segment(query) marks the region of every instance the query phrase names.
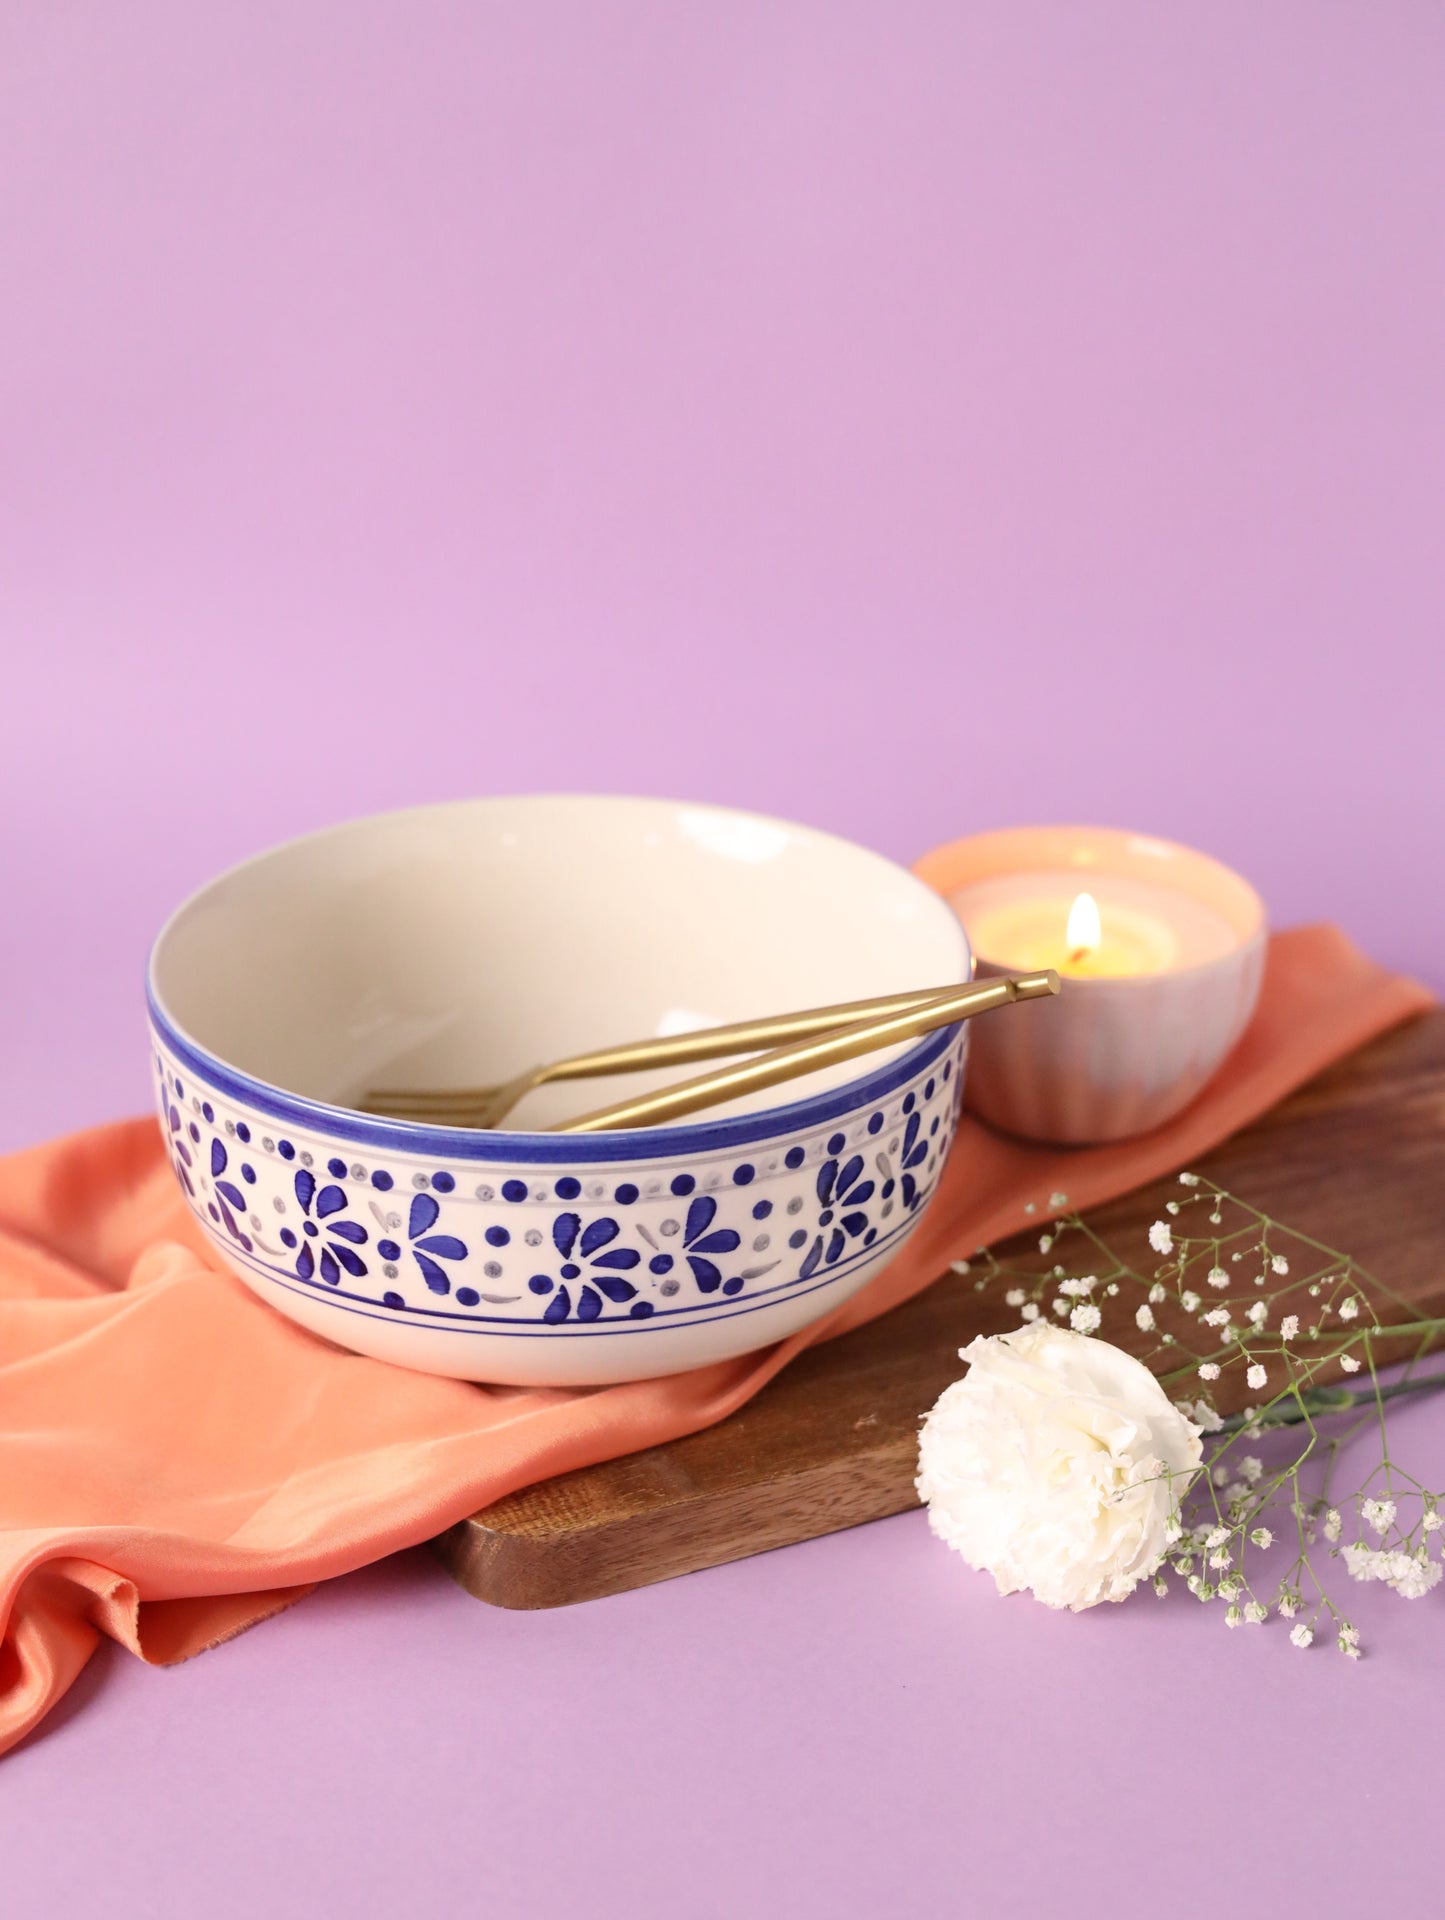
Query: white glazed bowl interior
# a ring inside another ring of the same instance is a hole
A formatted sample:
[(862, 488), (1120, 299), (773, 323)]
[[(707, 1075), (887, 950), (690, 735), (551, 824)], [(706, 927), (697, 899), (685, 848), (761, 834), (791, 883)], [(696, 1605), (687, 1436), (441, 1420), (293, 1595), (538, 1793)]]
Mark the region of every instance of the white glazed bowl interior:
[(180, 1177), (201, 1223), (244, 1280), (283, 1311), (343, 1345), (426, 1370), (521, 1384), (576, 1384), (663, 1374), (765, 1345), (830, 1310), (896, 1251), (935, 1181), (955, 1120), (966, 1028), (849, 1063), (671, 1127), (571, 1137), (538, 1130), (649, 1083), (642, 1075), (538, 1089), (506, 1133), (427, 1128), (360, 1115), (350, 1104), (375, 1084), (452, 1086), (499, 1081), (535, 1064), (606, 1043), (968, 978), (967, 938), (944, 901), (902, 867), (838, 838), (757, 815), (643, 799), (542, 796), (462, 802), (362, 820), (284, 845), (222, 875), (181, 907), (156, 940), (149, 983), (162, 1115)]
[[(501, 1081), (531, 1066), (602, 1045), (967, 978), (967, 946), (946, 906), (900, 866), (841, 839), (759, 816), (641, 799), (546, 796), (456, 803), (367, 819), (286, 844), (224, 874), (180, 908), (156, 943), (151, 982), (157, 1002), (198, 1047), (257, 1080), (319, 1102), (348, 1106), (374, 1085), (460, 1086)], [(539, 1088), (508, 1126), (532, 1131), (680, 1073), (656, 1074)], [(859, 1077), (860, 1065), (850, 1062), (712, 1111), (716, 1114), (775, 1106)]]

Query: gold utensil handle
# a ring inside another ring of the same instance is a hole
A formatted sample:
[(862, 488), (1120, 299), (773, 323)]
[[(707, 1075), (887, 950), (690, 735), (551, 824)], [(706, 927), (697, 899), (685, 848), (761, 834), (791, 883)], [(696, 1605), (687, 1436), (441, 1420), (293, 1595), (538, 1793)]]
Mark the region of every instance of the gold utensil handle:
[(834, 1028), (831, 1032), (805, 1037), (748, 1060), (719, 1069), (673, 1087), (643, 1094), (557, 1125), (551, 1131), (577, 1133), (657, 1125), (713, 1105), (897, 1043), (1012, 1002), (1057, 993), (1061, 982), (1053, 970), (1014, 977), (1000, 977), (942, 991), (901, 1010)]
[(772, 1016), (609, 1047), (574, 1056), (547, 1069), (549, 1079), (575, 1079), (717, 1059), (817, 1036), (864, 1020), (904, 1012), (956, 987), (920, 990)]
[[(585, 1078), (719, 1059), (833, 1031), (865, 1019), (905, 1011), (957, 987), (910, 991), (701, 1029), (683, 1034), (631, 1042), (582, 1053), (548, 1065), (535, 1083)], [(462, 1105), (494, 1093), (495, 1089), (445, 1089), (430, 1096), (436, 1105)], [(390, 1099), (414, 1098), (413, 1090), (378, 1089), (368, 1095), (368, 1100), (382, 1106)]]

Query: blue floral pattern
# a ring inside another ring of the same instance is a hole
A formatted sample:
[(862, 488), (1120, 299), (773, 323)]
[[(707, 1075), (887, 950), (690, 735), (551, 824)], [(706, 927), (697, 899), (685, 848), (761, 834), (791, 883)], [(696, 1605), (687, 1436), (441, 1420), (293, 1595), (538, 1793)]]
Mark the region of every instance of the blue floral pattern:
[[(468, 1252), (466, 1244), (453, 1234), (431, 1232), (440, 1215), (440, 1205), (429, 1193), (417, 1193), (411, 1203), (407, 1226), (407, 1234), (413, 1256), (429, 1292), (445, 1296), (451, 1291), (451, 1279), (438, 1262), (465, 1260)], [(402, 1250), (397, 1243), (388, 1238), (377, 1243), (377, 1252), (384, 1261), (393, 1262), (400, 1259)]]
[(683, 1326), (868, 1273), (932, 1195), (952, 1137), (959, 1099), (953, 1059), (935, 1063), (877, 1106), (740, 1156), (723, 1147), (662, 1169), (623, 1164), (609, 1178), (583, 1166), (540, 1180), (525, 1168), (430, 1164), (396, 1151), (372, 1163), (341, 1155), (339, 1143), (291, 1122), (285, 1135), (272, 1133), (253, 1107), (228, 1105), (221, 1094), (159, 1053), (156, 1062), (162, 1129), (178, 1180), (190, 1204), (243, 1273), (325, 1293), (363, 1311), (379, 1308), (428, 1324), (568, 1335), (636, 1322)]
[[(338, 1217), (349, 1204), (345, 1190), (335, 1183), (319, 1187), (312, 1173), (303, 1167), (294, 1175), (294, 1193), (303, 1215), (301, 1239), (294, 1266), (298, 1278), (309, 1281), (319, 1269), (320, 1278), (331, 1286), (339, 1285), (342, 1268), (353, 1278), (364, 1277), (368, 1268), (355, 1249), (368, 1241), (367, 1231), (358, 1221)], [(297, 1237), (290, 1228), (284, 1228), (280, 1237), (288, 1247), (298, 1247)]]
[[(718, 1203), (711, 1196), (703, 1195), (692, 1199), (682, 1230), (682, 1257), (690, 1270), (698, 1292), (706, 1296), (718, 1294), (732, 1296), (742, 1289), (743, 1281), (739, 1276), (726, 1280), (712, 1256), (735, 1252), (741, 1244), (741, 1235), (732, 1228), (713, 1228)], [(661, 1276), (668, 1274), (674, 1265), (673, 1256), (660, 1252), (649, 1263), (651, 1273)]]
[(900, 1154), (900, 1181), (904, 1203), (910, 1212), (915, 1211), (923, 1195), (915, 1171), (928, 1157), (929, 1141), (922, 1137), (922, 1114), (916, 1108), (909, 1113)]
[(210, 1167), (215, 1198), (208, 1209), (221, 1223), (229, 1235), (247, 1252), (252, 1251), (253, 1241), (238, 1223), (236, 1216), (246, 1217), (247, 1207), (245, 1197), (232, 1180), (221, 1177), (228, 1171), (228, 1154), (220, 1139), (213, 1139), (211, 1144)]
[[(541, 1318), (550, 1326), (565, 1322), (574, 1309), (570, 1285), (579, 1283), (575, 1309), (578, 1322), (595, 1322), (603, 1314), (603, 1296), (617, 1306), (633, 1302), (632, 1317), (647, 1318), (653, 1310), (650, 1302), (637, 1301), (638, 1287), (622, 1276), (640, 1265), (642, 1255), (635, 1249), (613, 1245), (621, 1232), (616, 1218), (599, 1218), (583, 1228), (579, 1214), (568, 1211), (557, 1216), (552, 1225), (552, 1240), (562, 1260), (559, 1287), (547, 1274), (535, 1274), (528, 1283), (531, 1293), (551, 1296)], [(637, 1305), (646, 1310), (638, 1314)]]
[(801, 1265), (799, 1278), (807, 1279), (821, 1266), (833, 1266), (841, 1256), (849, 1240), (863, 1238), (868, 1245), (876, 1235), (865, 1210), (875, 1191), (875, 1182), (866, 1176), (863, 1156), (857, 1153), (841, 1165), (836, 1158), (829, 1158), (819, 1169), (815, 1190), (821, 1207), (818, 1223), (819, 1231)]
[(162, 1090), (162, 1108), (167, 1127), (173, 1167), (187, 1195), (194, 1201), (196, 1197), (196, 1189), (191, 1176), (194, 1163), (194, 1158), (184, 1136), (183, 1124), (178, 1110), (163, 1083)]

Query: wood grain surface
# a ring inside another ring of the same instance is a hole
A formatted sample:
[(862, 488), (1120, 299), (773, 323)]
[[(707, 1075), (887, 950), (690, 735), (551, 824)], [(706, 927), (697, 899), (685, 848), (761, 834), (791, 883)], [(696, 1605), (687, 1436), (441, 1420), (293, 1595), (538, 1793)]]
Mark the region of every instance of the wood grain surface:
[[(948, 1272), (923, 1294), (863, 1328), (805, 1352), (735, 1415), (702, 1433), (522, 1489), (451, 1529), (432, 1544), (457, 1581), (481, 1600), (515, 1609), (557, 1606), (615, 1593), (876, 1519), (913, 1507), (918, 1419), (960, 1369), (957, 1350), (976, 1334), (1017, 1324), (1017, 1312), (975, 1292), (973, 1277)], [(1445, 1020), (1444, 1009), (1410, 1022), (1333, 1068), (1198, 1164), (1199, 1171), (1277, 1218), (1352, 1256), (1421, 1313), (1445, 1312)], [(1163, 1181), (1090, 1213), (1089, 1222), (1113, 1245), (1135, 1244), (1178, 1187)]]

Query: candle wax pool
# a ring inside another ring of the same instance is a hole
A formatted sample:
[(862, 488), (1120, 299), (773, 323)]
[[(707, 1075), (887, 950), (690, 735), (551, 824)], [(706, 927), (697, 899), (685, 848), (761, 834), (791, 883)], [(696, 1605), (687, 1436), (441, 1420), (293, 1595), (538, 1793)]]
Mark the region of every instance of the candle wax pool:
[[(950, 898), (978, 958), (1020, 971), (1051, 967), (1070, 978), (1120, 978), (1177, 971), (1221, 958), (1237, 945), (1236, 935), (1220, 914), (1186, 893), (1129, 876), (1085, 868), (1027, 871), (980, 880)], [(1081, 891), (1092, 893), (1100, 910), (1100, 940), (1095, 947), (1071, 950), (1065, 935), (1071, 906)]]

